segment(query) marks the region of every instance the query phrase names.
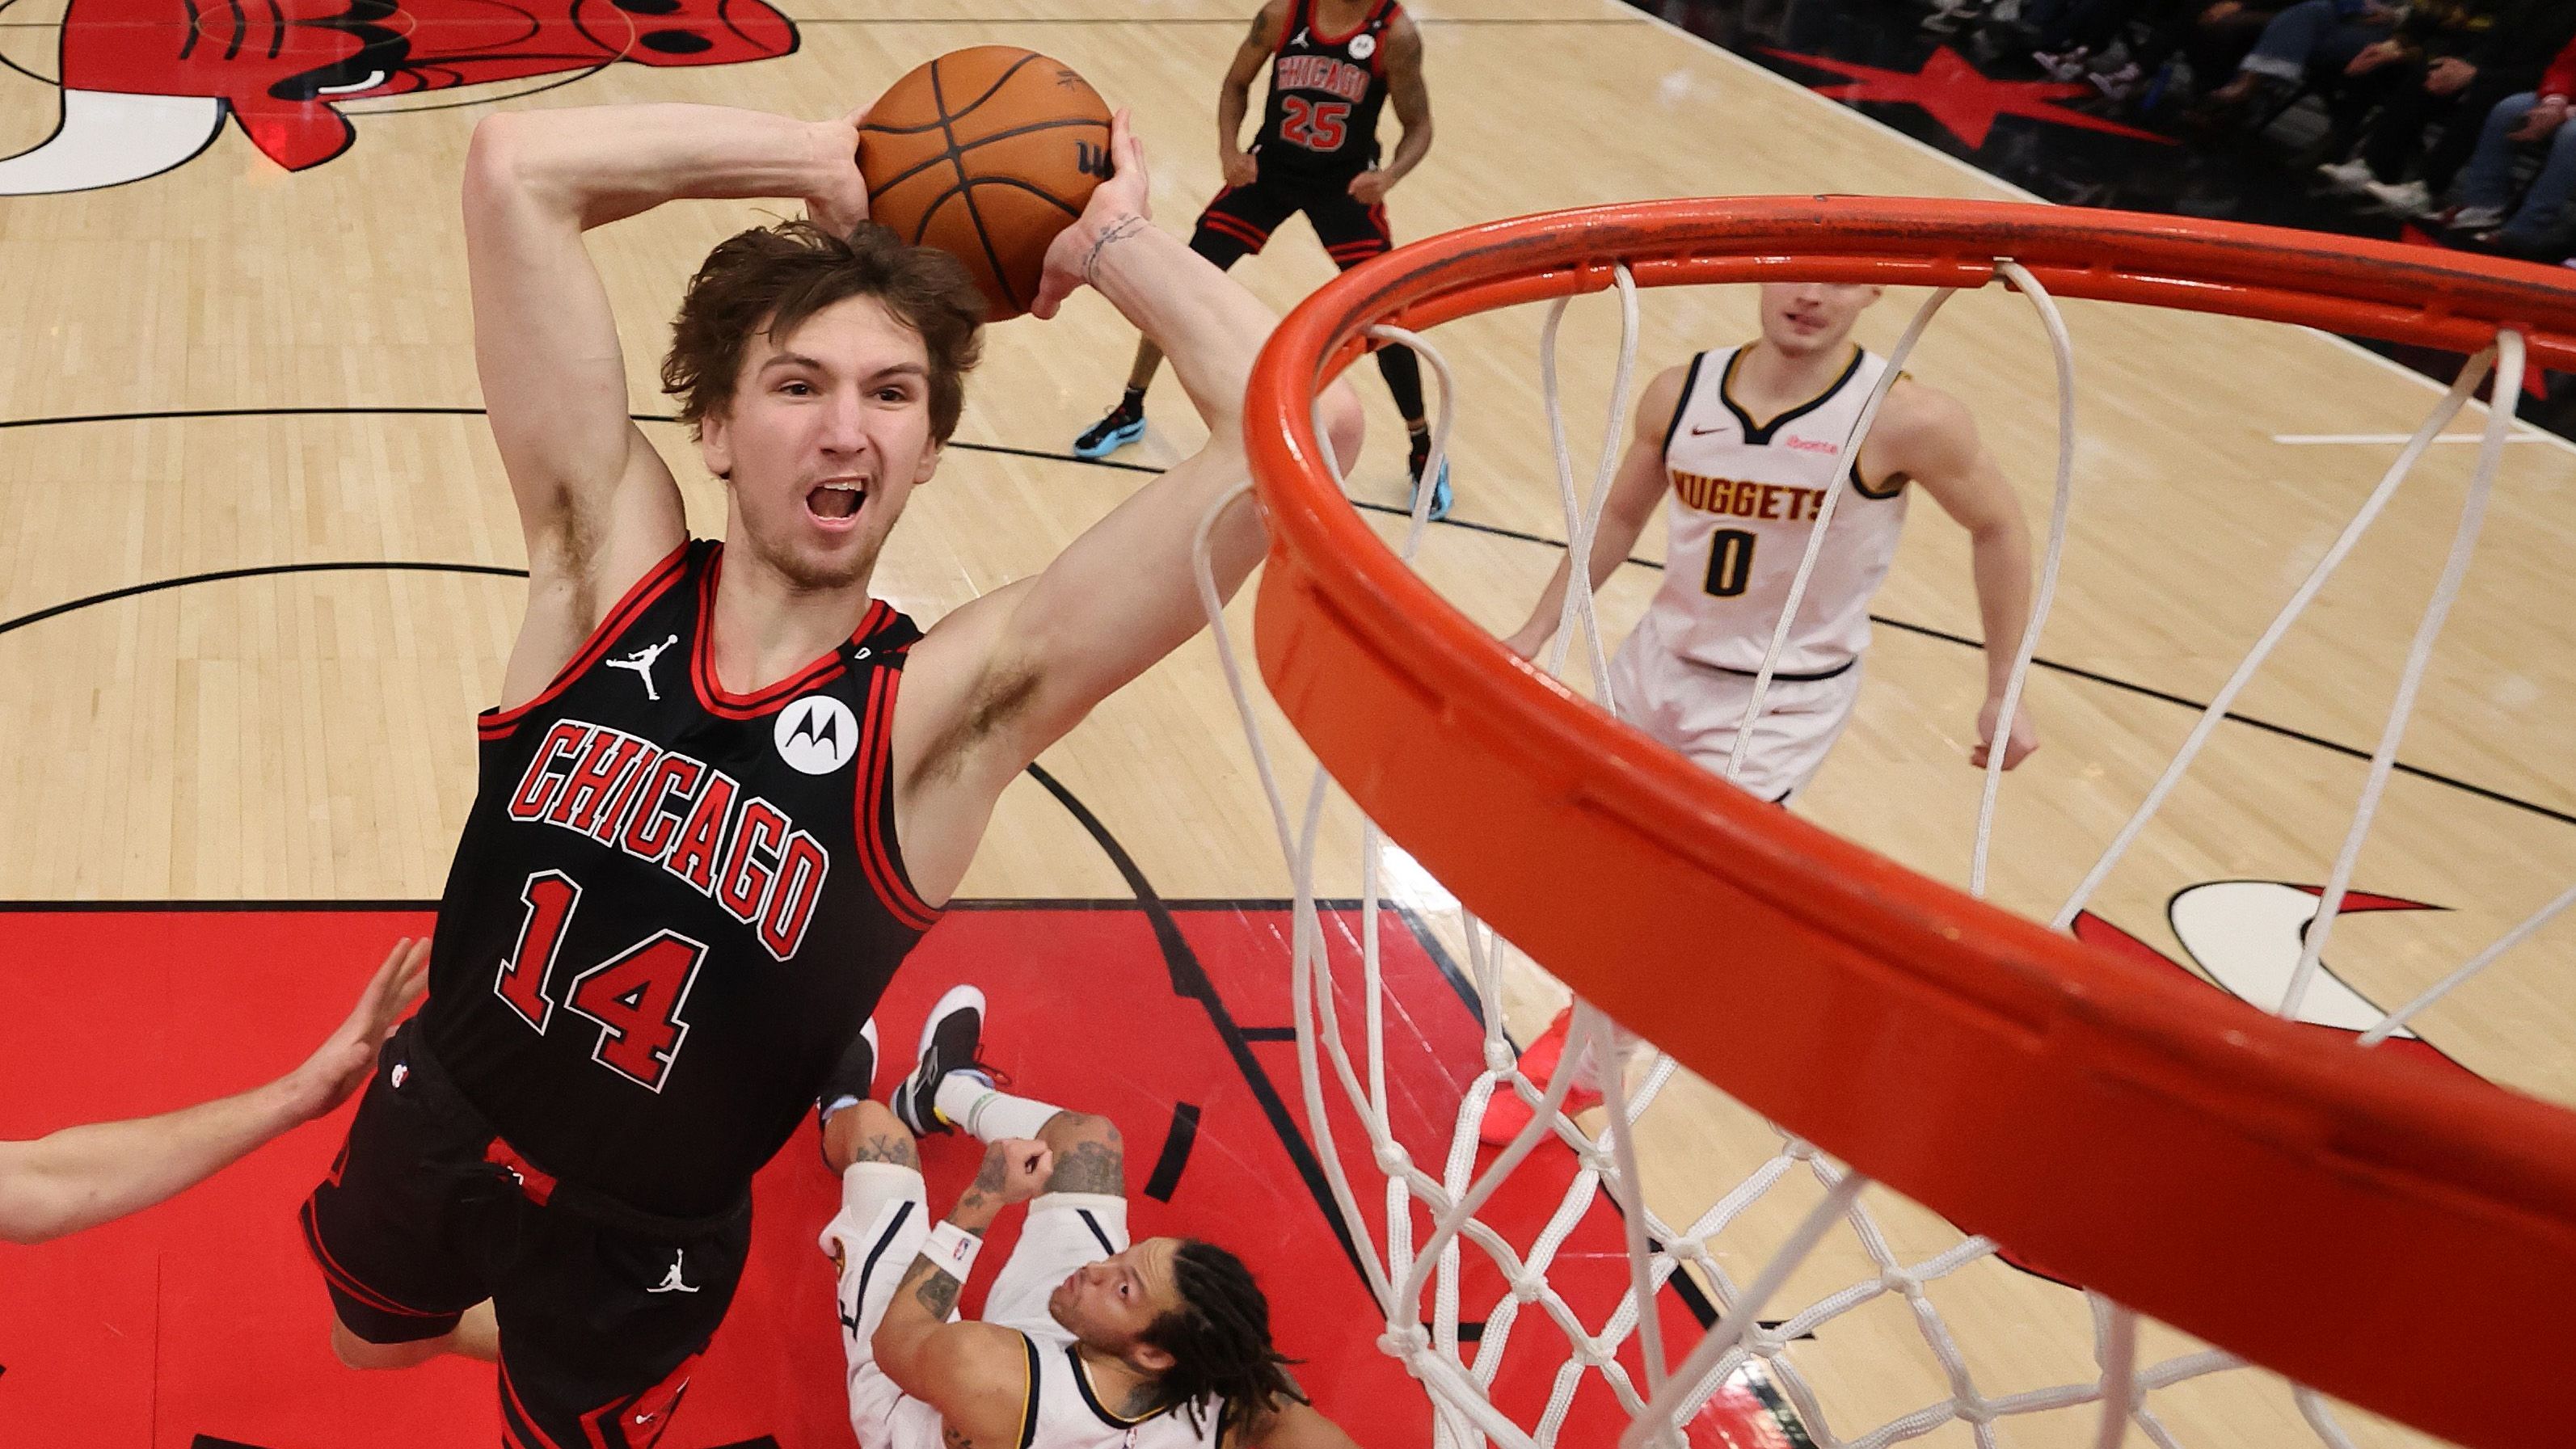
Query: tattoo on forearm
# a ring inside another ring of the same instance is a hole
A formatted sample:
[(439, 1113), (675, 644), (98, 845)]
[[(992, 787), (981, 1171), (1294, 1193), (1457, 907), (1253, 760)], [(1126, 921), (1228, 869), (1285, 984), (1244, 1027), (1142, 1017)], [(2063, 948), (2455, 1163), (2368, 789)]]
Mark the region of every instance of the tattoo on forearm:
[(943, 1436), (946, 1449), (973, 1449), (973, 1441), (952, 1427), (943, 1424)]
[(988, 1152), (969, 1191), (979, 1195), (988, 1195), (1000, 1192), (1003, 1188), (1006, 1175), (1007, 1163), (1003, 1155)]
[(1060, 1153), (1046, 1186), (1048, 1192), (1119, 1194), (1124, 1190), (1123, 1155), (1119, 1150), (1097, 1140), (1082, 1140)]
[(852, 1154), (852, 1162), (880, 1162), (915, 1168), (919, 1167), (918, 1151), (912, 1139), (907, 1134), (870, 1134)]
[(1096, 286), (1095, 269), (1102, 252), (1110, 245), (1137, 233), (1148, 225), (1144, 218), (1131, 215), (1122, 218), (1104, 229), (1086, 255), (1081, 270), (1085, 283)]
[(916, 1256), (898, 1287), (898, 1297), (907, 1293), (937, 1321), (944, 1322), (955, 1305), (962, 1286), (958, 1280), (928, 1258)]

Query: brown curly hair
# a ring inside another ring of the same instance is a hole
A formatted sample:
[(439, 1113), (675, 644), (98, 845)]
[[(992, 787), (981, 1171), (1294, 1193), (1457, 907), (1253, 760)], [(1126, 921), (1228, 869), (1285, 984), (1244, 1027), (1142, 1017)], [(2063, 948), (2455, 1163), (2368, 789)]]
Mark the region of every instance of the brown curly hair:
[(845, 238), (803, 219), (742, 231), (714, 247), (687, 287), (661, 369), (663, 390), (680, 401), (679, 418), (697, 432), (705, 416), (721, 413), (729, 403), (749, 340), (757, 333), (784, 338), (822, 309), (853, 296), (872, 296), (923, 339), (929, 359), (928, 396), (933, 440), (943, 443), (952, 435), (962, 411), (964, 377), (979, 361), (986, 301), (959, 260), (938, 248), (907, 245), (881, 224), (862, 222)]

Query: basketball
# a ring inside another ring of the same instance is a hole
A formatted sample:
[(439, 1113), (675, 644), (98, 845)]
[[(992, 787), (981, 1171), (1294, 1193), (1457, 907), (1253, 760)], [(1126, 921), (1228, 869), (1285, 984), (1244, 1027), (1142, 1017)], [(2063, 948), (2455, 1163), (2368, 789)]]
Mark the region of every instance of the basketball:
[(1036, 295), (1047, 246), (1079, 214), (1098, 182), (1109, 175), (1109, 108), (1078, 72), (1055, 60), (1015, 46), (980, 46), (943, 54), (899, 79), (873, 106), (861, 128), (859, 162), (870, 196), (871, 216), (910, 243), (939, 247), (962, 259), (990, 302), (989, 321), (1006, 320), (1024, 313)]

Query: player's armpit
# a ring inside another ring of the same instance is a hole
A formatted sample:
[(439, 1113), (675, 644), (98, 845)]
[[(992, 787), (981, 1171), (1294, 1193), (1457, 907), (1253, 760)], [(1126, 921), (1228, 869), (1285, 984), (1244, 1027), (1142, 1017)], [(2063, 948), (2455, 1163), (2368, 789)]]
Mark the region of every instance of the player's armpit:
[(979, 1449), (1014, 1449), (1025, 1441), (1029, 1418), (1035, 1413), (1034, 1390), (1036, 1364), (1031, 1340), (1015, 1330), (973, 1321), (947, 1324), (925, 1342), (914, 1362), (912, 1378), (895, 1378), (904, 1391), (939, 1410), (954, 1443), (959, 1436)]

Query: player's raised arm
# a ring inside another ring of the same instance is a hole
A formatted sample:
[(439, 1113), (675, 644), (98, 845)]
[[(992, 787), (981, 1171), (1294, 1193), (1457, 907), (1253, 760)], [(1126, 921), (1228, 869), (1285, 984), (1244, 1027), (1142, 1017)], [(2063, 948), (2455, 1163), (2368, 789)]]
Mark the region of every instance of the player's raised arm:
[[(1248, 477), (1242, 438), (1242, 401), (1253, 362), (1277, 319), (1265, 306), (1211, 263), (1147, 220), (1143, 158), (1122, 111), (1112, 127), (1118, 170), (1049, 252), (1047, 280), (1033, 314), (1048, 317), (1083, 282), (1095, 287), (1166, 353), (1211, 433), (1203, 449), (1136, 492), (1066, 548), (1042, 573), (988, 594), (944, 618), (914, 649), (896, 719), (897, 801), (908, 869), (934, 900), (959, 880), (1001, 787), (1098, 703), (1205, 626), (1192, 560), (1193, 540), (1207, 508)], [(1213, 574), (1220, 596), (1229, 598), (1260, 558), (1266, 539), (1257, 508), (1247, 499), (1227, 513), (1211, 535)], [(1356, 397), (1338, 383), (1326, 393), (1327, 432), (1345, 464), (1357, 454), (1361, 425)]]
[(1242, 143), (1243, 123), (1248, 113), (1250, 86), (1274, 53), (1290, 10), (1291, 0), (1270, 0), (1254, 18), (1248, 33), (1238, 48), (1221, 83), (1216, 107), (1221, 173), (1229, 186), (1250, 186), (1258, 176), (1255, 162)]
[[(1971, 535), (1973, 577), (1985, 642), (1986, 687), (1971, 764), (1984, 767), (2013, 662), (2029, 620), (2032, 598), (2032, 562), (2028, 527), (2018, 497), (1990, 451), (1982, 443), (1972, 414), (1948, 393), (1909, 381), (1892, 391), (1870, 452), (1872, 459), (1887, 458), (1891, 471), (1907, 474)], [(2015, 768), (2038, 744), (2026, 706), (2018, 711), (2007, 738), (2004, 768)]]
[(607, 293), (580, 234), (677, 198), (805, 198), (824, 224), (845, 227), (865, 217), (865, 193), (855, 165), (856, 129), (850, 120), (810, 123), (757, 112), (686, 105), (646, 105), (503, 113), (477, 126), (465, 170), (464, 209), (478, 371), (492, 428), (521, 513), (531, 573), (529, 614), (505, 681), (504, 704), (540, 690), (627, 586), (686, 538), (681, 498), (667, 468), (630, 419), (624, 362)]
[[(1664, 369), (1651, 380), (1636, 408), (1634, 435), (1615, 474), (1593, 537), (1587, 587), (1594, 591), (1630, 553), (1666, 489), (1665, 444), (1689, 369), (1685, 365)], [(1536, 602), (1527, 621), (1505, 641), (1522, 658), (1534, 658), (1556, 632), (1570, 576), (1571, 556), (1569, 549)]]

